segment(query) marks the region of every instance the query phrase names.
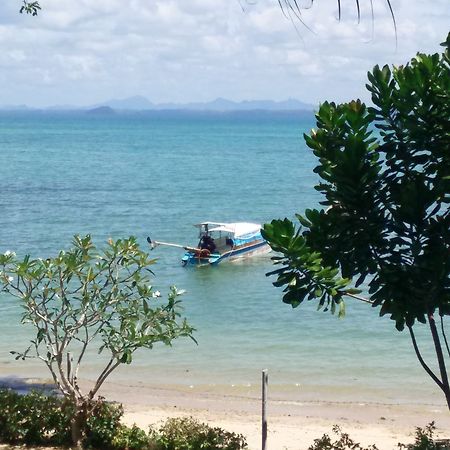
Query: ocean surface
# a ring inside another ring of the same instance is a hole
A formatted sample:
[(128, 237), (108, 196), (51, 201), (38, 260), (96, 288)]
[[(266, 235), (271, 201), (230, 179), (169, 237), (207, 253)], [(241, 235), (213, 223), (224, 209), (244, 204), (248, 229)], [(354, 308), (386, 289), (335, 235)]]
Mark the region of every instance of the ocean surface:
[[(247, 221), (263, 223), (275, 218), (294, 217), (295, 213), (317, 205), (319, 198), (313, 187), (315, 159), (301, 137), (314, 126), (314, 113), (256, 113), (222, 114), (182, 113), (122, 114), (99, 116), (86, 113), (3, 113), (0, 118), (0, 253), (9, 250), (38, 257), (54, 256), (60, 249), (69, 248), (73, 234), (91, 234), (99, 246), (110, 237), (117, 238), (135, 235), (145, 248), (147, 235), (157, 240), (196, 245), (197, 234), (193, 224), (207, 220), (222, 222)], [(138, 353), (132, 365), (121, 368), (113, 377), (117, 381), (188, 387), (224, 392), (257, 393), (261, 369), (268, 369), (272, 394), (286, 399), (444, 405), (440, 391), (419, 366), (406, 333), (398, 333), (388, 318), (379, 318), (377, 311), (365, 304), (347, 299), (347, 315), (343, 321), (328, 313), (315, 312), (315, 304), (309, 304), (293, 309), (281, 301), (282, 292), (265, 275), (271, 268), (270, 255), (203, 269), (185, 268), (180, 265), (182, 250), (159, 247), (152, 254), (158, 258), (153, 285), (164, 294), (172, 284), (187, 291), (183, 298), (184, 314), (196, 329), (197, 344), (188, 339), (177, 341), (172, 348), (162, 346)], [(0, 298), (0, 377), (48, 377), (47, 370), (36, 361), (15, 361), (8, 351), (25, 349), (32, 332), (20, 322), (20, 306), (3, 294)], [(80, 376), (93, 378), (102, 363), (92, 351)], [(431, 343), (426, 329), (418, 329), (420, 343), (429, 359), (433, 354), (425, 347)]]

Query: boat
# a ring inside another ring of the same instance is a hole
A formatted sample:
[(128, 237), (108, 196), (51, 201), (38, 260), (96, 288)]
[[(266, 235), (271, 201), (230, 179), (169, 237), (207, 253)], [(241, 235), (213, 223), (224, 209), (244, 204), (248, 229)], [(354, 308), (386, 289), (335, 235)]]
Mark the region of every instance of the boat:
[(203, 266), (208, 265), (217, 265), (225, 261), (230, 261), (269, 252), (270, 247), (261, 235), (261, 224), (243, 222), (229, 223), (203, 222), (195, 225), (198, 230), (199, 238), (197, 247), (190, 247), (166, 242), (152, 241), (148, 236), (147, 240), (153, 249), (156, 245), (163, 245), (185, 249), (186, 251), (181, 260), (182, 266), (191, 265)]

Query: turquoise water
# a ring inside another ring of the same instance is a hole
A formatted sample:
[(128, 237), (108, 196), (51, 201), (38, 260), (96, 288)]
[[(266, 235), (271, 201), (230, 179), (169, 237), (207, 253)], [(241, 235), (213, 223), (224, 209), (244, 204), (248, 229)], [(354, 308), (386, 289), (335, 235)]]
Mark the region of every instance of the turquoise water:
[[(13, 250), (20, 255), (28, 253), (35, 257), (46, 257), (68, 246), (74, 234), (91, 233), (96, 241), (135, 235), (144, 246), (147, 234), (158, 240), (196, 244), (196, 231), (191, 225), (203, 220), (268, 222), (273, 218), (288, 217), (316, 204), (314, 157), (303, 143), (302, 135), (314, 125), (313, 114), (174, 114), (120, 115), (101, 117), (84, 114), (4, 114), (0, 114), (0, 251)], [(271, 269), (270, 255), (212, 268), (188, 269), (180, 266), (181, 250), (158, 247), (152, 254), (160, 259), (155, 267), (154, 286), (164, 292), (171, 283), (188, 291), (184, 297), (184, 313), (196, 328), (197, 345), (188, 340), (177, 342), (173, 348), (161, 348), (139, 353), (133, 366), (122, 368), (115, 376), (116, 380), (126, 382), (132, 380), (152, 384), (202, 387), (208, 389), (256, 388), (263, 368), (269, 369), (271, 384), (281, 398), (344, 400), (396, 403), (411, 402), (443, 404), (439, 391), (418, 365), (406, 334), (396, 332), (391, 322), (364, 304), (347, 301), (347, 317), (343, 320), (316, 311), (313, 304), (293, 310), (281, 302), (281, 291), (274, 288), (264, 274)], [(30, 334), (19, 324), (20, 308), (3, 296), (0, 303), (2, 322), (0, 348), (0, 375), (44, 376), (46, 371), (34, 362), (14, 362), (8, 351), (25, 348)], [(82, 375), (92, 377), (100, 365), (96, 354), (91, 354)], [(424, 329), (424, 342), (429, 342)]]

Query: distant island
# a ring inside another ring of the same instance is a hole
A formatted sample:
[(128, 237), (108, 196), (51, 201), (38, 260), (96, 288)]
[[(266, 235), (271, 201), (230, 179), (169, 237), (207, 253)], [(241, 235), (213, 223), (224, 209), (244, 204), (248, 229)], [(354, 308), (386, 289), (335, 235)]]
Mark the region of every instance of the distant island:
[(173, 103), (154, 103), (143, 96), (133, 96), (122, 99), (113, 99), (97, 104), (85, 106), (58, 105), (41, 108), (34, 108), (23, 105), (8, 105), (0, 106), (0, 110), (7, 111), (34, 111), (38, 110), (47, 111), (85, 111), (91, 114), (100, 114), (98, 115), (112, 114), (116, 111), (203, 111), (224, 112), (247, 111), (313, 111), (317, 106), (302, 102), (296, 99), (289, 99), (281, 101), (267, 100), (246, 100), (238, 102), (223, 98), (218, 98), (209, 102)]
[(112, 108), (108, 106), (101, 106), (85, 111), (89, 114), (96, 115), (108, 115), (115, 114), (115, 110)]

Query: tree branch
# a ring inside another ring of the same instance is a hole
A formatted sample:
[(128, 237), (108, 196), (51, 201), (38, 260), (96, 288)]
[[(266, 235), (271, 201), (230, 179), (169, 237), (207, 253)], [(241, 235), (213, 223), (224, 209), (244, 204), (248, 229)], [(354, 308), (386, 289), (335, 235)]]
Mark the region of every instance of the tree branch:
[(444, 340), (446, 346), (447, 352), (450, 358), (450, 349), (448, 341), (446, 335), (445, 331), (444, 326), (443, 316), (440, 316), (441, 329)]
[[(107, 365), (95, 382), (94, 388), (90, 391), (89, 396), (92, 399), (96, 394), (108, 376), (121, 364), (120, 360), (116, 359), (117, 358), (112, 357)], [(117, 361), (113, 364), (114, 360), (116, 360)]]
[(438, 362), (440, 372), (442, 381), (442, 389), (446, 395), (447, 401), (450, 409), (450, 389), (446, 367), (439, 336), (433, 314), (429, 312), (428, 319), (431, 332)]
[(416, 355), (420, 363), (429, 376), (430, 376), (441, 389), (444, 390), (444, 388), (443, 383), (439, 379), (433, 372), (425, 362), (423, 359), (417, 344), (414, 332), (412, 326), (408, 325), (408, 329), (409, 329), (412, 342)]
[(369, 304), (373, 304), (373, 301), (370, 300), (358, 295), (347, 293), (345, 293), (345, 295), (358, 300)]

